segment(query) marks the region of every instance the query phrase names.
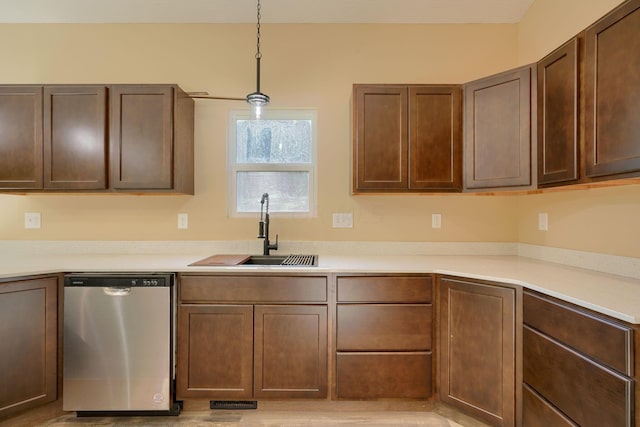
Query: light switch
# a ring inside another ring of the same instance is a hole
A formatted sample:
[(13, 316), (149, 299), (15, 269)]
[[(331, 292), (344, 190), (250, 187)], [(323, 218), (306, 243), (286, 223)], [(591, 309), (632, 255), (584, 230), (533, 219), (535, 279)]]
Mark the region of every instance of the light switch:
[(541, 231), (548, 231), (548, 214), (546, 213), (538, 213), (538, 230)]
[(432, 228), (436, 229), (440, 229), (442, 226), (442, 215), (438, 213), (434, 213), (433, 215), (432, 213)]
[(188, 213), (179, 213), (178, 216), (178, 229), (188, 229)]
[(332, 224), (333, 228), (353, 228), (353, 213), (333, 213), (333, 220)]

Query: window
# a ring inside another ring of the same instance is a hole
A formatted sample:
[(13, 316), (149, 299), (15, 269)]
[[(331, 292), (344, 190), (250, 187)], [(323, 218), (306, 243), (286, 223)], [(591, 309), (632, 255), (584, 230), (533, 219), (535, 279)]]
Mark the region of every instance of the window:
[(316, 112), (312, 110), (270, 110), (264, 111), (260, 120), (255, 120), (249, 111), (231, 111), (228, 140), (229, 166), (229, 203), (231, 216), (260, 212), (260, 201), (263, 193), (269, 193), (269, 210), (294, 216), (308, 217), (316, 215)]

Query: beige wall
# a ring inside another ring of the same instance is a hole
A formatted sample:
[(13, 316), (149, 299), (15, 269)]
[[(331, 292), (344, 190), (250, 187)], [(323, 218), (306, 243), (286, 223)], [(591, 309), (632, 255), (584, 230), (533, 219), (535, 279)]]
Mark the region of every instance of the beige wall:
[[(318, 218), (308, 219), (273, 218), (273, 231), (285, 240), (484, 241), (520, 242), (640, 257), (639, 228), (634, 220), (640, 217), (640, 185), (521, 196), (439, 195), (415, 196), (354, 196), (350, 195), (351, 83), (461, 83), (540, 59), (618, 4), (619, 0), (536, 0), (519, 25), (265, 25), (262, 38), (263, 62), (262, 89), (272, 97), (274, 107), (309, 107), (318, 109), (319, 129)], [(3, 53), (0, 83), (133, 83), (176, 82), (188, 91), (206, 90), (215, 95), (239, 96), (254, 90), (254, 27), (250, 25), (0, 25), (0, 47)], [(196, 196), (0, 195), (0, 239), (140, 240), (151, 239), (185, 240), (250, 239), (256, 236), (257, 219), (228, 219), (226, 207), (226, 127), (229, 109), (245, 107), (240, 103), (197, 100), (196, 108)], [(331, 229), (332, 212), (354, 212), (354, 229)], [(25, 211), (43, 212), (43, 229), (24, 230), (22, 216)], [(190, 216), (190, 230), (176, 230), (176, 213), (187, 212)], [(550, 230), (545, 233), (536, 230), (538, 212), (549, 213)], [(430, 229), (430, 213), (443, 213), (443, 229)]]
[[(635, 257), (640, 257), (640, 227), (637, 222), (640, 217), (640, 185), (630, 186), (555, 192), (518, 197), (518, 238), (520, 242), (533, 244)], [(621, 0), (536, 0), (519, 25), (519, 64), (525, 64), (539, 60), (590, 25), (619, 4)], [(549, 214), (549, 231), (537, 231), (537, 215), (541, 211)]]
[[(262, 89), (271, 96), (273, 107), (310, 107), (318, 110), (318, 218), (308, 219), (273, 218), (272, 231), (285, 240), (510, 241), (517, 240), (517, 206), (510, 197), (453, 196), (350, 196), (351, 114), (351, 84), (400, 82), (460, 83), (515, 66), (517, 54), (517, 25), (264, 25), (262, 38), (263, 64)], [(206, 90), (216, 95), (243, 96), (255, 89), (255, 27), (251, 25), (0, 25), (3, 60), (0, 81), (8, 83), (176, 82), (188, 91)], [(245, 107), (244, 103), (198, 100), (196, 106), (196, 196), (128, 196), (0, 195), (0, 239), (253, 239), (257, 232), (257, 219), (228, 219), (225, 137), (229, 109)], [(353, 211), (355, 227), (347, 230), (331, 228), (331, 213)], [(23, 212), (42, 212), (42, 230), (23, 229)], [(177, 212), (190, 214), (190, 230), (177, 230)], [(443, 228), (437, 231), (430, 228), (430, 213), (443, 213)]]
[(621, 0), (535, 0), (519, 24), (518, 46), (519, 64), (527, 64), (539, 60), (595, 22), (601, 17), (621, 3)]

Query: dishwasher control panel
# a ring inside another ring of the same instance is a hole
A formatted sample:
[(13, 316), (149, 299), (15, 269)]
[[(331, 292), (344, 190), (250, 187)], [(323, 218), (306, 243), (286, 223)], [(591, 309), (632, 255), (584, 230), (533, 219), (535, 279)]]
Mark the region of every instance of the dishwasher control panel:
[(165, 287), (172, 286), (173, 280), (173, 274), (100, 274), (96, 273), (86, 274), (70, 274), (65, 276), (64, 287)]

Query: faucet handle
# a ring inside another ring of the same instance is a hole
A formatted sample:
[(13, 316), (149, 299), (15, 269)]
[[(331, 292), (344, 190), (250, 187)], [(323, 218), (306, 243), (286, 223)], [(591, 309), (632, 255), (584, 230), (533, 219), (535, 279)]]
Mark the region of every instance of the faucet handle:
[(278, 234), (276, 234), (276, 239), (275, 244), (269, 244), (269, 248), (273, 250), (278, 250)]

